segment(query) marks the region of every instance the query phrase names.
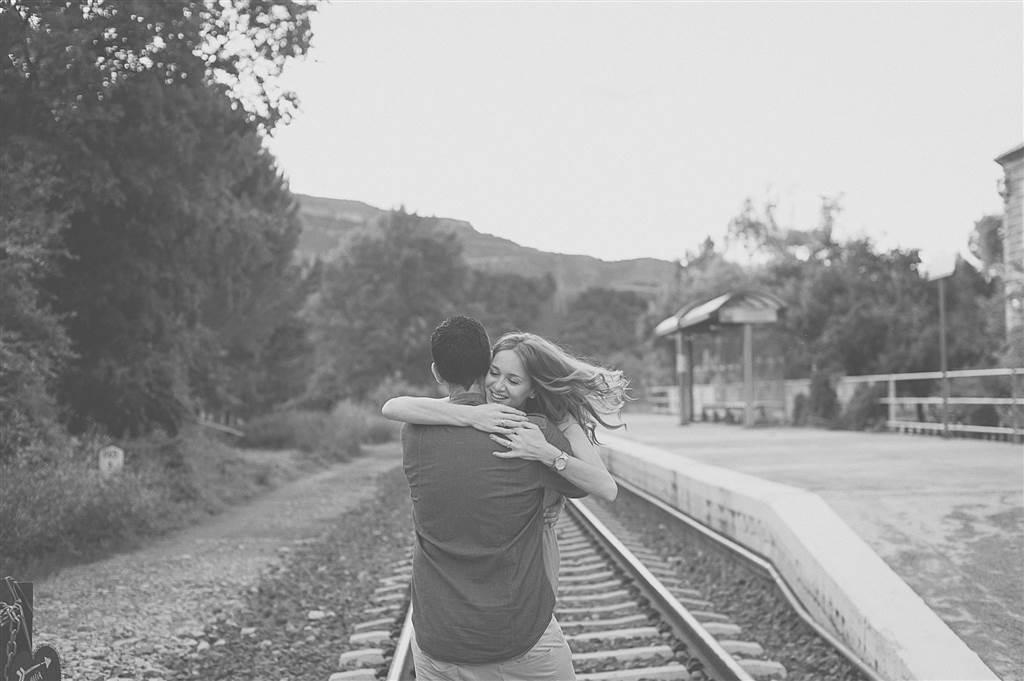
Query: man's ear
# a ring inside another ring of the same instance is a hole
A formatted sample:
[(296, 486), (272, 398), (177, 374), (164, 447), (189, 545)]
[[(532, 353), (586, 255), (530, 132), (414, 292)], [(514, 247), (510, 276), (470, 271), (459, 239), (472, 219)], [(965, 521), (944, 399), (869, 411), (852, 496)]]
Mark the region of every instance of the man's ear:
[(432, 362), (430, 368), (432, 374), (438, 384), (444, 385), (446, 382), (440, 376), (436, 367), (436, 363)]

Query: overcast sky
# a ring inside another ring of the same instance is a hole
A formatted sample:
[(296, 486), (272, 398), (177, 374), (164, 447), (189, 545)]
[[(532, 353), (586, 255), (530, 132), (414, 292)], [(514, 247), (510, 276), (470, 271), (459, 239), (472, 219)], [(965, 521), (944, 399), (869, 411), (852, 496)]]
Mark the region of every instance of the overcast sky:
[(300, 95), (302, 110), (270, 143), (294, 191), (466, 220), (479, 230), (547, 251), (587, 254), (610, 260), (647, 256), (671, 259), (696, 249), (706, 234), (720, 240), (745, 198), (776, 200), (782, 224), (805, 229), (816, 224), (820, 194), (841, 195), (840, 237), (868, 234), (884, 247), (963, 249), (975, 220), (1003, 208), (995, 187), (1002, 170), (992, 159), (1024, 141), (1024, 2), (1000, 2), (942, 2), (358, 3), (324, 3), (314, 21), (315, 41), (307, 58), (288, 67), (283, 84)]

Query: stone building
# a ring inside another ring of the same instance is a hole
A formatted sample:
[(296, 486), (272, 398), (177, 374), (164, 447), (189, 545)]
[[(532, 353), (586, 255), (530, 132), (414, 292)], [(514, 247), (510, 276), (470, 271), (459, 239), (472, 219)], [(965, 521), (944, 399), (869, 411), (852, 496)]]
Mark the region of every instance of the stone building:
[(1000, 191), (1005, 203), (1005, 214), (1002, 232), (1006, 294), (1005, 308), (1007, 335), (1012, 354), (1018, 361), (1024, 357), (1024, 143), (994, 159), (1004, 169), (1004, 177), (1000, 184)]

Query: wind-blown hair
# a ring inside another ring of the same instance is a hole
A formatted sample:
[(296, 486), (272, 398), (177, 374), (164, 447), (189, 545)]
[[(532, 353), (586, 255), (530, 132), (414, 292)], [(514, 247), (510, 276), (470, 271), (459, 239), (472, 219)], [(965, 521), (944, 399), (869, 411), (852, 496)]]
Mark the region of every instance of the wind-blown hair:
[(596, 424), (609, 428), (623, 428), (623, 423), (609, 423), (604, 417), (618, 414), (629, 398), (627, 394), (628, 382), (622, 371), (608, 369), (591, 364), (573, 356), (554, 343), (532, 333), (512, 332), (501, 336), (492, 348), (492, 357), (500, 351), (511, 350), (519, 357), (533, 385), (535, 396), (524, 405), (524, 410), (542, 413), (559, 423), (569, 416), (579, 424), (591, 442), (597, 445)]

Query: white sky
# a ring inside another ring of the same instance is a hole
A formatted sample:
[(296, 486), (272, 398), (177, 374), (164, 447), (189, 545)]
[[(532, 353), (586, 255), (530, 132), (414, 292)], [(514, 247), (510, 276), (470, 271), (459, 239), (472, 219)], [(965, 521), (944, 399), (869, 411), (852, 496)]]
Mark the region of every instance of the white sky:
[(944, 2), (376, 3), (324, 3), (314, 22), (315, 40), (307, 60), (289, 66), (282, 82), (301, 98), (301, 113), (269, 143), (295, 191), (470, 221), (476, 229), (548, 251), (589, 254), (608, 260), (647, 256), (672, 259), (695, 249), (706, 234), (719, 241), (745, 198), (777, 197), (782, 224), (806, 229), (816, 223), (820, 194), (843, 194), (839, 237), (867, 234), (886, 247), (963, 250), (975, 220), (1003, 209), (995, 182), (1003, 174), (993, 158), (1024, 141), (1024, 1), (1009, 2)]

